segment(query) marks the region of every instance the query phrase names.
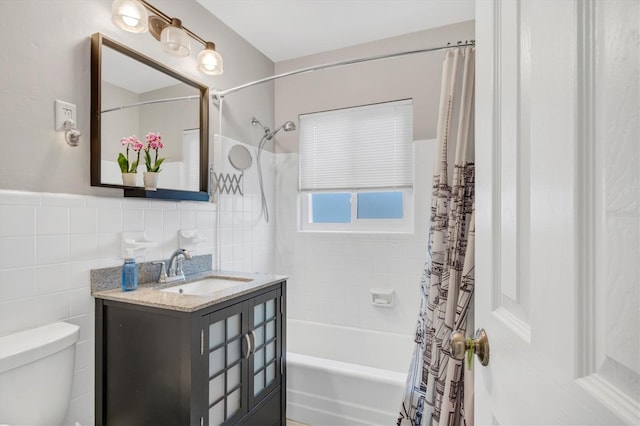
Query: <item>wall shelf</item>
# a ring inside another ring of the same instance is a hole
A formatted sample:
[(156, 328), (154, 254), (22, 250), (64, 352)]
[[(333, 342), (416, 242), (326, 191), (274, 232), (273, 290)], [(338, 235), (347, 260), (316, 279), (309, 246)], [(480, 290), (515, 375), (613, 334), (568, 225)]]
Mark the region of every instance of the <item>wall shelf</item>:
[(209, 201), (209, 196), (207, 192), (187, 191), (167, 189), (158, 189), (154, 191), (145, 190), (144, 188), (132, 188), (124, 188), (124, 197), (129, 197), (153, 199), (168, 200), (204, 201)]

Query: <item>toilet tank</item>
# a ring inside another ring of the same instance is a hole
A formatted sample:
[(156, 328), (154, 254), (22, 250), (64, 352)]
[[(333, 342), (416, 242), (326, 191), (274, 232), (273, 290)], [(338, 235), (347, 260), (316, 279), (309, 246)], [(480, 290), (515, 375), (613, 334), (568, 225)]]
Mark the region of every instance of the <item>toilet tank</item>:
[(79, 326), (63, 322), (59, 322), (9, 335), (0, 338), (0, 424), (17, 425), (59, 425), (64, 421), (70, 400), (73, 376), (75, 355), (75, 345), (79, 337)]

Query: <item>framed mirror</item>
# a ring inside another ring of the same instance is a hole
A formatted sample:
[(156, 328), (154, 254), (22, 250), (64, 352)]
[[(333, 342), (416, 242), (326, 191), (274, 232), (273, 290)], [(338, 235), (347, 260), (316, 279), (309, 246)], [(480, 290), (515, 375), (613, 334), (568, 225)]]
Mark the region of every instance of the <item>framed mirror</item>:
[[(91, 44), (91, 186), (124, 188), (124, 196), (169, 199), (208, 200), (207, 186), (208, 180), (208, 109), (209, 89), (198, 82), (180, 74), (152, 59), (100, 34), (92, 34)], [(155, 140), (150, 150), (148, 163), (154, 170), (160, 160), (157, 190), (145, 190), (143, 176), (147, 170), (145, 150), (140, 148)], [(134, 171), (134, 161), (138, 161), (136, 173), (125, 176), (122, 173)], [(158, 135), (162, 144), (160, 149), (155, 149)], [(123, 144), (123, 139), (131, 144)]]

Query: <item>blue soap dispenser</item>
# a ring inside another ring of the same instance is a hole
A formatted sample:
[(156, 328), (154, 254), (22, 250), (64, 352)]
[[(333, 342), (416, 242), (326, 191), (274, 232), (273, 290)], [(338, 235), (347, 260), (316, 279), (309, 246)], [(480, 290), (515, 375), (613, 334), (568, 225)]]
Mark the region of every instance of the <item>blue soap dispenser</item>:
[(122, 267), (122, 291), (129, 291), (136, 290), (138, 286), (138, 270), (133, 253), (132, 249), (127, 249), (127, 256), (124, 263)]

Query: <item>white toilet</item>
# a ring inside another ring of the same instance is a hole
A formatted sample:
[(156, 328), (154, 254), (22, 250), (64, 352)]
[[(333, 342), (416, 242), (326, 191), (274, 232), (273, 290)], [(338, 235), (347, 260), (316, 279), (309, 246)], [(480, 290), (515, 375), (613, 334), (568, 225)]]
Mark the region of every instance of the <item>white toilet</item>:
[(0, 338), (0, 425), (61, 425), (65, 418), (71, 395), (75, 356), (75, 345), (79, 337), (79, 326), (63, 322), (59, 322), (9, 335)]

